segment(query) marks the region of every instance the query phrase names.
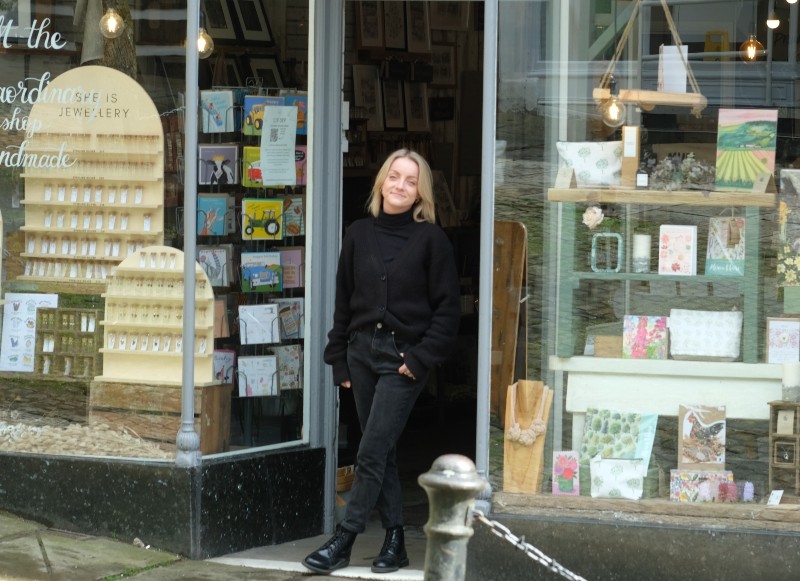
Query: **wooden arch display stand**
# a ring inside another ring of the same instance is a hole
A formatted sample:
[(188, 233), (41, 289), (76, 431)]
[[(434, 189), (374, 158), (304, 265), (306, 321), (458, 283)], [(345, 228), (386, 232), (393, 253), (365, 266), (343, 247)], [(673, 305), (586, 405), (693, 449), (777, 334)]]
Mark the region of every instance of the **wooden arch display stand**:
[(92, 294), (102, 293), (111, 269), (126, 257), (145, 247), (163, 244), (164, 169), (163, 164), (164, 138), (159, 114), (149, 95), (133, 79), (114, 69), (98, 66), (83, 66), (70, 70), (55, 78), (46, 88), (47, 93), (32, 106), (28, 125), (31, 136), (23, 142), (21, 150), (31, 158), (22, 176), (25, 180), (25, 241), (22, 256), (25, 266), (20, 281), (39, 283), (39, 290), (47, 290), (49, 282), (57, 285), (57, 291)]
[[(180, 425), (183, 348), (182, 344), (184, 294), (183, 275), (184, 253), (176, 249), (164, 246), (151, 246), (128, 256), (107, 279), (108, 289), (105, 295), (105, 319), (100, 323), (103, 328), (103, 375), (95, 378), (90, 387), (89, 423), (106, 423), (119, 427), (127, 427), (143, 438), (173, 443)], [(195, 351), (194, 355), (195, 423), (201, 438), (201, 452), (212, 453), (227, 449), (229, 438), (231, 386), (213, 381), (214, 297), (210, 281), (199, 264), (195, 261)]]

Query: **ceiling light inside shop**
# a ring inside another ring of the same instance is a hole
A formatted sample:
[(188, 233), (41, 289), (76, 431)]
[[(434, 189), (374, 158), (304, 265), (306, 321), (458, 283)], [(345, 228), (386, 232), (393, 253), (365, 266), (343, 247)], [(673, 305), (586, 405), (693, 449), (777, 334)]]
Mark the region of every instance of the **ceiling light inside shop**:
[(763, 44), (758, 41), (754, 34), (750, 34), (748, 38), (740, 47), (741, 57), (744, 62), (753, 62), (757, 60), (762, 56), (764, 49)]
[(766, 22), (767, 26), (771, 29), (776, 29), (780, 24), (780, 20), (774, 10), (770, 12)]
[(208, 58), (214, 52), (214, 42), (211, 36), (206, 32), (205, 28), (201, 27), (197, 39), (198, 56), (202, 59)]

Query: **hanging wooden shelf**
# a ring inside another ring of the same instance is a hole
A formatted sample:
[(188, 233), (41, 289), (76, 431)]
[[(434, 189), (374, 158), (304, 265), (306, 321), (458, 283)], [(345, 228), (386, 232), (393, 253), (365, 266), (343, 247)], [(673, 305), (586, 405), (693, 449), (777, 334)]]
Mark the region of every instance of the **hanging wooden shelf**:
[[(698, 113), (707, 107), (707, 98), (699, 93), (672, 93), (648, 90), (626, 89), (621, 89), (618, 96), (622, 102), (638, 104), (643, 111), (650, 111), (657, 105), (688, 107)], [(610, 88), (596, 87), (593, 91), (593, 98), (598, 105), (610, 99)]]

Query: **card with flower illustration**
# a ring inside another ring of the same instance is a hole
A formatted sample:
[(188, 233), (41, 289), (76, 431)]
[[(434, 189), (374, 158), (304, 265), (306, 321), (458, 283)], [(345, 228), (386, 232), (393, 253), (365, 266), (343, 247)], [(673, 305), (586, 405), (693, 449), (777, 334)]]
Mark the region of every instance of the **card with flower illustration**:
[(773, 363), (780, 364), (800, 361), (800, 319), (796, 318), (767, 318), (767, 363)]
[(668, 330), (667, 326), (668, 316), (649, 316), (625, 315), (623, 322), (623, 345), (622, 354), (623, 358), (640, 359), (667, 359), (669, 351), (668, 346)]
[(658, 274), (671, 275), (693, 276), (697, 274), (697, 225), (679, 225), (665, 224), (660, 226), (659, 239), (659, 253)]
[(580, 492), (579, 479), (579, 455), (577, 451), (553, 451), (552, 495), (579, 496)]

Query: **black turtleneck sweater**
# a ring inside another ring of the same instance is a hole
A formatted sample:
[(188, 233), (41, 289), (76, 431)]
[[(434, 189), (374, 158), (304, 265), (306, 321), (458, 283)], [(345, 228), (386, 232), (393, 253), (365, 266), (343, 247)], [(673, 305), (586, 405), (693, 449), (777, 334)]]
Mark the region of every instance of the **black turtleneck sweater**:
[(334, 381), (337, 385), (350, 379), (346, 358), (348, 336), (352, 331), (381, 321), (413, 346), (404, 353), (405, 363), (414, 376), (421, 377), (434, 366), (445, 361), (453, 346), (458, 330), (460, 313), (458, 280), (451, 243), (439, 226), (425, 222), (414, 222), (411, 210), (403, 214), (391, 215), (382, 212), (378, 218), (366, 218), (354, 222), (346, 232), (340, 256), (337, 274), (334, 325), (328, 335), (329, 341), (324, 353), (325, 362), (333, 366)]

